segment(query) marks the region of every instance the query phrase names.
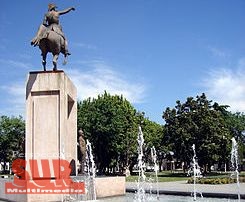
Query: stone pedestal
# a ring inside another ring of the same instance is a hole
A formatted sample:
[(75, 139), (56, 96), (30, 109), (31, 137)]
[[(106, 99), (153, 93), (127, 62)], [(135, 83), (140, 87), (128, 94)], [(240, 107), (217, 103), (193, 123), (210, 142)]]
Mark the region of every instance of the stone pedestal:
[[(60, 179), (60, 175), (56, 175), (60, 172), (59, 168), (55, 171), (52, 162), (53, 159), (64, 159), (68, 161), (72, 168), (71, 175), (76, 175), (77, 147), (77, 92), (75, 86), (63, 71), (48, 71), (42, 72), (30, 72), (28, 76), (26, 87), (26, 134), (25, 157), (27, 164), (26, 170), (30, 173), (32, 173), (32, 179), (48, 180), (51, 179)], [(46, 159), (49, 161), (50, 173), (42, 171), (41, 159)], [(43, 200), (44, 195), (38, 197), (34, 195), (27, 196), (27, 201), (35, 201), (35, 197), (37, 199)], [(60, 194), (52, 195), (47, 196), (53, 201), (56, 200), (60, 200)], [(30, 165), (29, 160), (37, 160), (37, 164)]]

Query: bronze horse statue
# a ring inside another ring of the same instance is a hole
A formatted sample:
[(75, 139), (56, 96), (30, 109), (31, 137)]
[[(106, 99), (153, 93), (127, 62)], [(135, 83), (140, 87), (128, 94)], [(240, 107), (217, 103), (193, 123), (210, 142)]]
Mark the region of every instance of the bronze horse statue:
[(42, 54), (42, 62), (44, 70), (45, 72), (46, 70), (46, 60), (47, 54), (48, 52), (52, 53), (53, 57), (53, 71), (57, 71), (57, 61), (60, 53), (63, 53), (65, 58), (63, 64), (66, 64), (66, 60), (68, 55), (70, 55), (70, 54), (67, 47), (67, 41), (64, 34), (62, 30), (62, 28), (59, 22), (59, 16), (67, 13), (73, 10), (74, 12), (75, 8), (71, 7), (61, 11), (56, 10), (57, 6), (56, 5), (52, 3), (48, 5), (48, 12), (45, 14), (43, 22), (40, 26), (36, 35), (31, 41), (31, 45), (36, 46), (38, 45), (41, 50)]
[(46, 70), (46, 60), (48, 52), (52, 53), (53, 57), (53, 71), (56, 71), (57, 69), (57, 61), (60, 53), (61, 53), (65, 56), (63, 64), (66, 64), (67, 59), (67, 55), (65, 52), (65, 39), (60, 35), (54, 31), (52, 30), (47, 30), (48, 28), (41, 24), (38, 31), (37, 36), (40, 36), (35, 38), (34, 38), (31, 43), (31, 45), (36, 46), (38, 45), (42, 53), (41, 52), (42, 58), (42, 64), (45, 72)]

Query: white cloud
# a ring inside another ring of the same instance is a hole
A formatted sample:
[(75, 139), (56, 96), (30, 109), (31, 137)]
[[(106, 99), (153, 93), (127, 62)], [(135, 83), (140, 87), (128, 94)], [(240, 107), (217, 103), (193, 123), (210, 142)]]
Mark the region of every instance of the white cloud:
[(238, 62), (238, 69), (242, 69), (240, 70), (245, 69), (245, 58), (241, 58)]
[(245, 69), (241, 68), (241, 61), (239, 61), (238, 68), (232, 70), (230, 69), (221, 69), (214, 71), (211, 72), (207, 79), (205, 79), (204, 83), (208, 97), (214, 101), (218, 102), (219, 104), (223, 104), (228, 105), (231, 107), (229, 109), (233, 112), (245, 112)]
[[(135, 82), (130, 82), (126, 80), (123, 76), (113, 70), (102, 62), (98, 60), (93, 60), (95, 61), (85, 62), (85, 63), (90, 65), (91, 71), (86, 71), (78, 69), (67, 70), (67, 73), (77, 88), (78, 94), (78, 99), (81, 100), (91, 97), (96, 98), (99, 94), (103, 94), (105, 90), (109, 93), (113, 95), (122, 95), (128, 100), (133, 103), (138, 103), (143, 102), (144, 94), (145, 90), (145, 86), (139, 83)], [(5, 98), (10, 107), (6, 107), (3, 109), (1, 109), (1, 113), (12, 115), (24, 115), (25, 107), (25, 86), (24, 82), (22, 83), (14, 83), (3, 86), (0, 87), (0, 89), (4, 91), (9, 95)]]
[(16, 116), (20, 115), (24, 116), (25, 106), (25, 88), (24, 83), (16, 84), (18, 83), (14, 83), (7, 86), (1, 86), (1, 89), (5, 91), (10, 96), (6, 96), (7, 98), (6, 102), (9, 103), (9, 107), (5, 107), (2, 111), (2, 113), (10, 115), (16, 115)]
[(207, 47), (210, 52), (211, 52), (213, 56), (223, 58), (229, 57), (231, 55), (226, 51), (222, 50), (219, 48), (213, 46), (209, 46)]
[(99, 94), (103, 94), (105, 90), (109, 93), (113, 95), (117, 94), (118, 95), (122, 95), (128, 100), (133, 103), (139, 103), (143, 101), (145, 89), (145, 86), (140, 83), (134, 82), (130, 82), (117, 72), (114, 71), (108, 66), (102, 62), (98, 61), (94, 61), (90, 64), (93, 69), (90, 71), (84, 71), (76, 69), (68, 70), (68, 74), (71, 78), (71, 79), (75, 84), (77, 88), (78, 92), (78, 98), (81, 100), (91, 97), (96, 98)]
[(27, 69), (31, 69), (32, 67), (33, 66), (29, 63), (19, 61), (11, 60), (0, 59), (0, 64), (2, 64), (15, 67)]
[(79, 43), (73, 43), (73, 45), (78, 47), (92, 50), (97, 50), (97, 46), (91, 44)]

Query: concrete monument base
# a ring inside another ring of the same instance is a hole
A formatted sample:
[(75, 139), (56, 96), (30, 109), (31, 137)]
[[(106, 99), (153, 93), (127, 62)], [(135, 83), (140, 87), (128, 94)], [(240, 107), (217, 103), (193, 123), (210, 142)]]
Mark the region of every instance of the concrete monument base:
[[(41, 184), (45, 184), (46, 181), (49, 186), (45, 186), (49, 188), (53, 186), (50, 182), (64, 179), (64, 162), (66, 162), (66, 168), (71, 168), (71, 173), (70, 172), (65, 176), (66, 180), (70, 177), (68, 174), (76, 175), (77, 148), (77, 93), (76, 88), (63, 71), (37, 71), (29, 73), (26, 85), (26, 123), (25, 146), (25, 155), (21, 155), (25, 160), (25, 164), (17, 167), (22, 168), (24, 167), (26, 172), (22, 178), (27, 179), (26, 181), (22, 180), (24, 188), (28, 188), (31, 183), (30, 182), (39, 180)], [(5, 184), (1, 183), (1, 193), (0, 198), (8, 199), (13, 201), (24, 202), (49, 201), (61, 201), (64, 194), (46, 194), (30, 193), (17, 194), (19, 193), (10, 194), (5, 192)], [(32, 188), (38, 188), (38, 186), (33, 185)], [(28, 173), (29, 177), (26, 177)]]
[[(48, 159), (50, 161), (53, 159), (64, 159), (70, 162), (73, 169), (72, 171), (72, 175), (76, 175), (75, 163), (77, 159), (77, 93), (76, 88), (63, 71), (42, 71), (38, 72), (29, 72), (26, 88), (26, 135), (25, 154), (25, 158), (27, 161), (31, 159), (34, 160)], [(39, 174), (34, 172), (32, 178), (39, 178)], [(47, 176), (43, 175), (42, 177), (55, 177), (53, 171), (51, 171), (51, 176)], [(38, 166), (42, 166), (39, 163)], [(33, 169), (35, 172), (35, 167)]]
[[(31, 175), (31, 179), (46, 180), (52, 180), (56, 181), (62, 179), (62, 170), (61, 166), (62, 160), (69, 162), (71, 169), (71, 175), (76, 175), (77, 145), (77, 93), (76, 88), (72, 82), (63, 71), (40, 71), (36, 72), (30, 72), (28, 78), (26, 86), (26, 136), (25, 159), (27, 162), (26, 170)], [(61, 201), (63, 196), (62, 194), (26, 194), (27, 202), (46, 201)], [(49, 169), (40, 161), (44, 159), (48, 161)], [(59, 163), (55, 167), (54, 160)], [(31, 163), (31, 161), (37, 161), (37, 164)]]

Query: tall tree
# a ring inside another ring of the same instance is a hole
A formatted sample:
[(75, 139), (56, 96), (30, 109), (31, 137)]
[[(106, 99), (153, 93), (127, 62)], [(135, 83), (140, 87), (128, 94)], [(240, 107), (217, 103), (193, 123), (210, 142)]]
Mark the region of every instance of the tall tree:
[(135, 117), (136, 111), (128, 101), (121, 96), (112, 96), (106, 92), (102, 95), (101, 95), (96, 99), (88, 99), (83, 101), (78, 104), (78, 127), (82, 129), (85, 133), (85, 137), (89, 139), (92, 143), (96, 159), (97, 166), (100, 173), (105, 173), (106, 168), (115, 167), (118, 162), (122, 162), (121, 163), (120, 167), (124, 167), (128, 163), (132, 146), (136, 143), (135, 122)]
[[(229, 129), (232, 136), (233, 137), (237, 140), (239, 147), (238, 146), (239, 150), (240, 164), (243, 164), (242, 159), (244, 159), (245, 155), (245, 115), (242, 113), (238, 112), (234, 113), (229, 112), (225, 113), (224, 112), (225, 121), (228, 128)], [(230, 143), (231, 145), (231, 142)]]
[(163, 159), (165, 152), (166, 154), (167, 146), (164, 141), (164, 127), (161, 125), (155, 122), (151, 121), (147, 118), (144, 118), (144, 121), (142, 121), (142, 128), (144, 136), (145, 142), (145, 157), (146, 162), (152, 162), (151, 152), (151, 148), (153, 148), (154, 147), (156, 151), (159, 168), (161, 168), (161, 166)]
[(212, 105), (212, 101), (208, 100), (204, 92), (201, 96), (197, 96), (195, 100), (192, 96), (187, 98), (186, 102), (182, 103), (179, 101), (176, 102), (176, 105), (174, 109), (167, 108), (163, 114), (163, 118), (165, 119), (166, 123), (165, 127), (168, 140), (172, 147), (176, 157), (187, 165), (190, 163), (193, 153), (191, 145), (195, 144), (199, 163), (204, 169), (205, 171), (210, 170), (211, 165), (215, 162), (218, 162), (221, 150), (225, 145), (227, 153), (229, 149), (228, 148), (228, 142), (230, 137), (230, 133), (225, 123), (224, 117), (221, 110), (220, 106), (216, 103)]
[(1, 116), (0, 119), (0, 162), (4, 162), (4, 165), (6, 165), (6, 162), (11, 162), (14, 158), (14, 153), (24, 153), (24, 145), (25, 129), (25, 125), (24, 120), (20, 117), (13, 117)]
[(95, 160), (100, 173), (105, 173), (105, 171), (111, 168), (119, 167), (120, 171), (122, 172), (127, 168), (132, 171), (133, 166), (137, 163), (137, 142), (138, 126), (142, 124), (142, 126), (146, 141), (146, 147), (151, 147), (153, 144), (159, 150), (160, 146), (159, 141), (161, 136), (163, 135), (161, 126), (145, 118), (143, 113), (135, 111), (137, 110), (122, 96), (115, 95), (114, 97), (106, 92), (95, 99), (88, 99), (78, 103), (78, 128), (82, 128), (86, 138), (92, 142), (93, 148), (95, 155)]

